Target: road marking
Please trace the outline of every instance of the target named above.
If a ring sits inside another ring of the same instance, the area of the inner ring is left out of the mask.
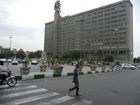
[[[3,89],[5,90],[0,91],[0,93],[7,92],[16,91],[26,89],[24,90],[29,89],[37,88],[39,86],[31,85],[29,86],[18,87],[14,87]]]
[[[21,96],[35,93],[44,92],[49,90],[43,89],[33,89],[35,90],[30,90],[26,91],[18,92],[5,95],[3,95],[2,94],[1,99],[4,98],[9,98]]]
[[[49,93],[36,96],[25,98],[17,100],[12,102],[8,102],[8,103],[2,105],[17,105],[24,104],[25,103],[34,101],[39,100],[45,98],[51,97],[54,96],[59,95],[59,93],[53,92],[51,93]]]
[[[5,88],[10,88],[7,84],[5,85],[0,86],[0,89]],[[20,84],[16,84],[16,86],[22,85]]]
[[[52,100],[47,102],[43,102],[39,104],[35,104],[38,105],[55,105],[72,99],[75,97],[67,96],[65,96],[60,98],[54,99]]]
[[[70,105],[89,105],[93,103],[92,101],[86,100],[81,100],[81,101]]]

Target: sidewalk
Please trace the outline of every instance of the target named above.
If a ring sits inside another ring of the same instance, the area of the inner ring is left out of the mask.
[[[15,77],[19,80],[23,80],[36,79],[42,78],[57,77],[68,76],[72,76],[73,74],[74,66],[68,65],[61,65],[65,68],[63,68],[63,72],[60,74],[54,74],[53,70],[52,70],[49,68],[47,68],[46,72],[32,72],[28,75],[18,75]],[[79,75],[90,74],[99,73],[103,72],[101,73],[108,72],[118,71],[118,69],[109,70],[107,69],[108,70],[103,70],[99,69],[94,71],[91,71],[90,67],[84,66],[82,70],[83,71],[79,73]]]

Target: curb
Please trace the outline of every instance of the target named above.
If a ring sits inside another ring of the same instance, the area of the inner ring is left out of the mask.
[[[55,77],[60,77],[73,76],[73,72],[68,72],[70,73],[56,73],[58,74],[54,73],[44,73],[36,74],[22,75],[18,75],[16,76],[17,80],[25,80],[38,79],[44,78]],[[115,69],[111,70],[107,70],[97,71],[99,70],[84,72],[80,72],[79,75],[86,75],[100,73],[112,72],[122,70],[120,69]]]

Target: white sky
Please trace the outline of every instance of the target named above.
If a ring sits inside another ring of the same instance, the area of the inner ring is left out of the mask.
[[[14,48],[18,49],[23,48],[26,52],[26,50],[30,51],[43,50],[44,44],[44,29],[45,23],[53,20],[54,18],[54,4],[56,0],[0,0],[0,45],[4,47],[9,47],[10,42],[10,38],[8,37],[12,36],[12,48]],[[117,0],[68,0],[60,0],[61,4],[61,16],[64,16],[76,14],[85,11],[99,7],[108,4],[119,1]],[[140,35],[139,37],[140,30],[139,28],[140,24],[140,20],[139,22],[140,16],[140,1],[138,0],[131,0],[133,4],[134,20],[133,25],[134,23],[134,56],[140,56]]]

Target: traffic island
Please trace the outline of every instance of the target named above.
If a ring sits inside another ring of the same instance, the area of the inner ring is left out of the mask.
[[[73,76],[73,72],[65,73],[67,72],[57,73],[50,73],[42,72],[44,73],[41,72],[39,73],[32,74],[26,75],[18,75],[16,76],[17,80],[24,80],[39,79],[53,77],[60,77],[69,76]],[[112,71],[118,71],[118,69],[112,69],[114,70],[109,71],[111,70],[104,70],[100,71],[102,70],[97,71],[99,70],[84,72],[79,72],[79,75],[87,75],[101,73],[112,72],[110,71],[114,72]]]

